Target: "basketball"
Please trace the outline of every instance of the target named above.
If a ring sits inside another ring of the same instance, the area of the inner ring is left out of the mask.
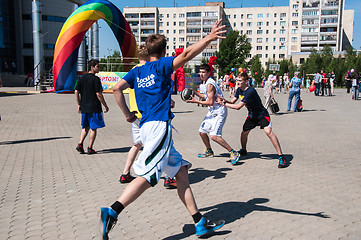
[[[312,92],[316,89],[315,85],[311,85],[309,88],[309,91]]]
[[[193,93],[191,89],[187,88],[185,88],[181,93],[181,99],[184,101],[189,100],[191,97]]]

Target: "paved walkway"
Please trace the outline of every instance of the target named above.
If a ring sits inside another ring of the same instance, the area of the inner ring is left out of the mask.
[[[175,146],[193,165],[189,178],[201,212],[211,219],[225,219],[226,225],[209,239],[354,239],[361,240],[361,142],[360,138],[361,120],[361,101],[352,101],[351,96],[346,94],[344,89],[337,89],[335,97],[316,97],[312,94],[302,93],[305,111],[300,113],[285,112],[288,94],[275,95],[281,107],[280,114],[271,116],[274,131],[278,136],[285,154],[293,162],[287,169],[277,169],[276,151],[261,129],[255,129],[249,136],[248,157],[235,166],[231,165],[225,150],[214,144],[215,157],[211,159],[199,159],[195,156],[204,149],[197,131],[207,109],[182,102],[179,96],[173,96],[176,103],[174,125],[178,132],[173,131]],[[106,128],[100,130],[95,145],[98,155],[79,155],[75,149],[80,133],[80,120],[73,95],[47,94],[28,94],[0,93],[0,113],[2,118],[0,125],[0,239],[99,239],[97,214],[100,206],[110,206],[125,187],[118,182],[131,142],[131,127],[125,120],[111,94],[105,96],[111,111],[105,114]],[[192,220],[179,200],[176,191],[163,189],[163,181],[143,195],[134,203],[124,210],[111,234],[112,239],[196,239]],[[240,111],[230,110],[223,136],[234,148],[239,149],[239,139],[241,128],[247,113],[245,108]]]

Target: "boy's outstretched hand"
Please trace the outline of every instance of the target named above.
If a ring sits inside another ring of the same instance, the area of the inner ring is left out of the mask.
[[[215,40],[220,39],[224,39],[227,37],[222,35],[223,34],[227,32],[228,31],[223,29],[227,26],[226,25],[218,26],[221,24],[222,20],[223,19],[220,19],[215,22],[209,35],[208,36],[212,41]]]

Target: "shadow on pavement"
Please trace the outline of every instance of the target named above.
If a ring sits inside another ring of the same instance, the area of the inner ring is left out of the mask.
[[[0,97],[8,97],[13,96],[28,95],[33,95],[29,93],[10,92],[0,92]]]
[[[213,170],[207,170],[203,168],[195,168],[189,170],[189,180],[190,184],[192,184],[200,182],[206,179],[211,177],[214,179],[219,179],[223,178],[227,175],[226,171],[230,171],[233,169],[231,168],[220,168],[216,170],[212,171]]]
[[[254,198],[246,202],[229,202],[218,204],[217,205],[200,209],[200,211],[209,211],[204,214],[209,220],[218,220],[222,219],[225,220],[226,224],[231,223],[239,219],[243,218],[250,213],[254,211],[276,212],[280,213],[302,215],[313,217],[330,218],[330,217],[322,212],[311,213],[270,207],[263,205],[265,203],[269,202],[269,199],[265,198]],[[176,240],[185,238],[195,234],[195,228],[193,224],[185,224],[183,228],[183,232],[179,234],[162,239],[164,240]],[[226,235],[232,232],[229,230],[225,230],[221,231],[217,231],[202,238],[208,238],[212,236],[219,235]]]
[[[189,110],[187,111],[173,111],[171,112],[175,114],[182,113],[191,113],[195,111]]]
[[[109,149],[105,149],[97,151],[97,153],[101,154],[108,153],[119,153],[130,152],[128,151],[132,148],[130,147],[124,147],[122,148],[117,148]]]
[[[240,161],[233,165],[234,166],[241,165],[245,163],[242,161],[246,160],[256,158],[264,160],[278,160],[278,154],[263,154],[260,152],[247,152],[249,153],[245,156],[242,156]],[[287,167],[290,165],[293,159],[293,155],[291,154],[284,154],[285,159],[286,157],[287,163]],[[231,160],[227,161],[230,162],[230,161]]]
[[[34,139],[20,140],[10,141],[0,142],[0,145],[19,144],[31,142],[40,142],[53,140],[62,139],[73,138],[71,137],[52,137],[50,138],[42,138]]]

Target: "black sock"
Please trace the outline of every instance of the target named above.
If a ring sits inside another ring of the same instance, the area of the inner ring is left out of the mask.
[[[111,208],[119,215],[124,208],[123,204],[118,201],[115,202],[115,204],[114,202],[112,206],[111,204]]]
[[[195,213],[197,214],[192,215],[192,217],[196,225],[200,220],[201,220],[203,216],[202,217],[202,213],[201,215],[200,212]]]
[[[212,149],[211,148],[207,148],[207,151],[212,151]]]

